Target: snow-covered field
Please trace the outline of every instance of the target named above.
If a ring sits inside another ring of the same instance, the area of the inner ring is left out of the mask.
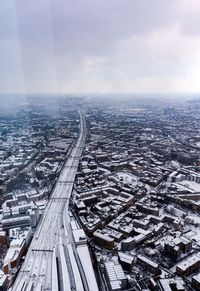
[[[136,176],[126,172],[119,172],[115,174],[115,177],[120,181],[124,183],[129,184],[133,186],[136,186],[138,184],[139,180],[140,179]]]
[[[196,182],[192,181],[184,180],[184,181],[176,183],[174,183],[175,185],[180,186],[182,187],[180,188],[185,187],[182,189],[186,188],[184,189],[189,189],[193,191],[191,192],[200,192],[200,184]]]

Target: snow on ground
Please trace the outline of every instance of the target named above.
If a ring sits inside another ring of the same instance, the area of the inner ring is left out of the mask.
[[[131,184],[133,186],[137,186],[139,179],[138,177],[129,173],[125,172],[119,172],[115,174],[116,178],[120,181],[124,183]]]
[[[168,164],[172,167],[178,169],[180,168],[180,165],[178,161],[175,161],[173,160]]]
[[[166,206],[165,210],[168,211],[166,212],[176,216],[177,217],[184,217],[188,214],[186,212],[180,209],[176,208],[173,204],[168,204],[170,205]],[[164,215],[164,212],[163,213]]]
[[[193,215],[188,215],[185,217],[185,221],[187,222],[191,222],[189,223],[196,225],[200,225],[200,217],[196,215],[195,215],[191,214]]]
[[[179,187],[179,189],[186,190],[188,189],[192,191],[193,192],[200,192],[200,184],[196,182],[192,181],[184,180],[185,181],[175,183],[173,184]]]
[[[200,244],[200,229],[199,228],[196,230],[192,230],[185,235],[187,238],[191,239],[197,243],[199,246]]]

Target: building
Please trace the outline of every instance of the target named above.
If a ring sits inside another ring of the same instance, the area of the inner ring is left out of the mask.
[[[192,287],[196,290],[200,290],[200,273],[192,277]]]
[[[130,272],[132,269],[134,263],[135,257],[131,255],[121,252],[119,252],[118,255],[119,261],[122,266],[123,269]]]
[[[3,272],[6,274],[11,274],[15,273],[22,257],[25,253],[30,242],[32,235],[32,231],[30,227],[23,230],[23,232],[20,228],[10,229],[9,232],[9,236],[11,240],[9,248],[6,255],[4,259],[3,268]]]
[[[105,275],[107,284],[110,291],[118,291],[126,289],[127,283],[127,279],[122,268],[120,264],[115,264],[112,262],[108,262],[106,263],[105,264]]]
[[[199,253],[197,254],[193,254],[195,255],[191,256],[180,263],[176,266],[176,273],[181,276],[187,276],[196,271],[200,266],[200,255]]]
[[[159,268],[158,264],[147,258],[141,255],[138,255],[137,258],[137,264],[141,265],[144,268],[149,271],[153,273],[157,273],[159,269]]]
[[[128,238],[123,240],[121,243],[121,250],[124,251],[130,251],[136,246],[135,239],[132,237],[128,237]]]
[[[5,231],[0,231],[0,245],[4,245],[7,244],[7,240],[6,233]]]
[[[192,250],[192,241],[182,236],[180,237],[172,238],[170,235],[169,241],[165,243],[165,251],[170,257],[176,261],[180,259],[182,253],[186,253]]]
[[[8,290],[9,280],[8,282],[8,278],[1,270],[0,272],[0,291],[4,291]]]
[[[114,238],[110,237],[106,232],[105,234],[100,231],[102,230],[98,230],[93,233],[94,241],[96,244],[100,246],[109,250],[112,250],[114,247],[114,240],[115,242]]]
[[[183,291],[187,290],[185,288],[185,284],[183,280],[179,278],[175,279],[171,278],[169,279],[160,279],[158,283],[160,289],[158,290],[165,291]]]
[[[8,251],[5,258],[4,257],[3,271],[5,274],[14,273],[16,272],[17,268],[18,265],[22,257],[25,253],[26,247],[25,240],[23,239],[16,239],[12,241],[11,241],[9,250]]]

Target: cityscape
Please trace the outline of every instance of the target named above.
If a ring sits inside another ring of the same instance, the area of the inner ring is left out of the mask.
[[[200,291],[200,0],[0,0],[0,291]]]
[[[62,96],[53,98],[42,96],[29,96],[16,104],[3,106],[0,117],[0,150],[1,164],[0,197],[1,201],[0,218],[0,290],[78,290],[104,291],[133,290],[200,290],[200,141],[199,118],[200,102],[197,97],[185,98],[168,98],[167,102],[155,97],[138,98],[133,96],[99,98],[91,96],[79,97]]]

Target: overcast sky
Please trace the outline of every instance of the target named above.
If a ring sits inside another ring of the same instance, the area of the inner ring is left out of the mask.
[[[195,0],[0,0],[0,93],[8,92],[21,93],[64,93],[147,92],[200,92],[200,0]]]

